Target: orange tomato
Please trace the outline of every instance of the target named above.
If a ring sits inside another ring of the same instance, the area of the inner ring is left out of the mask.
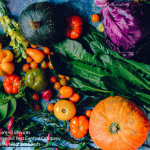
[[[31,63],[33,61],[32,56],[31,58],[30,56],[26,58],[26,62]]]
[[[74,103],[79,101],[80,99],[80,95],[76,94],[78,93],[73,93],[73,95],[69,97],[69,100]]]
[[[55,90],[56,89],[60,89],[61,87],[61,86],[60,82],[55,82],[54,85]]]
[[[32,96],[33,100],[38,101],[39,99],[39,94],[37,93],[33,93]]]
[[[91,16],[91,20],[94,22],[98,22],[100,20],[100,16],[98,14],[94,14]]]
[[[41,63],[41,67],[45,69],[46,68],[48,67],[48,62],[44,61]]]
[[[50,104],[49,103],[47,107],[48,111],[52,112],[53,110],[54,112],[54,105],[55,104],[51,103]]]
[[[50,69],[54,69],[54,68],[52,64],[50,60],[48,64],[48,65]]]
[[[58,80],[57,79],[55,76],[51,76],[50,78],[50,82],[53,83],[54,83]]]
[[[75,105],[71,102],[66,100],[61,100],[57,102],[54,106],[54,115],[60,120],[65,121],[69,120],[74,117],[76,113],[76,109]]]
[[[30,69],[30,65],[28,64],[24,64],[22,67],[22,71],[25,72],[26,72]]]
[[[65,97],[63,98],[68,98],[73,95],[74,90],[72,90],[74,89],[68,86],[64,86],[60,88],[60,92],[61,96]]]
[[[45,54],[49,54],[50,52],[50,48],[46,47],[43,47],[43,51]]]
[[[65,78],[65,76],[63,75],[58,74],[58,77],[61,78]]]
[[[38,67],[38,63],[37,63],[34,61],[33,60],[30,64],[30,67],[33,69]]]
[[[31,44],[29,45],[33,48],[37,48],[38,46]]]
[[[82,115],[78,117],[76,115],[75,117],[71,119],[70,124],[70,131],[73,137],[78,138],[78,139],[82,138],[87,134],[89,127],[89,122],[87,118],[84,116]]]
[[[90,117],[92,110],[87,110],[86,112],[86,116],[89,117]]]
[[[65,85],[67,84],[67,80],[63,78],[61,79],[60,80],[60,84],[64,86]]]
[[[34,107],[35,112],[36,111],[40,110],[40,105],[39,104],[35,104]]]

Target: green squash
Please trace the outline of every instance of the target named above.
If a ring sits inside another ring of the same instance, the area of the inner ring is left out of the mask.
[[[36,92],[40,92],[44,91],[47,87],[47,84],[48,82],[46,78],[46,74],[44,70],[39,68],[33,68],[35,69],[31,69],[26,72],[25,77],[25,84],[30,88],[36,91]]]
[[[57,41],[60,37],[63,31],[63,28],[64,22],[63,18],[59,13],[56,7],[57,6],[55,6],[48,2],[42,2],[38,3],[34,3],[30,5],[25,9],[24,9],[20,15],[19,20],[19,24],[20,30],[23,36],[29,43],[43,47],[44,46],[48,46],[53,43]]]

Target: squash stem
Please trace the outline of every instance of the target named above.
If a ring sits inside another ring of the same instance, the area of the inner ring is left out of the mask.
[[[34,21],[30,21],[30,27],[35,30],[38,30],[36,29],[40,28],[40,22],[36,21],[32,20]]]

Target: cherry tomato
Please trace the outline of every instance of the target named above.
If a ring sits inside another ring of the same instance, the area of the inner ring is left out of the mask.
[[[62,85],[66,85],[67,84],[67,80],[63,78],[61,79],[60,80],[60,84]]]
[[[55,104],[51,103],[50,104],[49,103],[47,107],[48,111],[52,112],[53,110],[54,112],[54,105]]]
[[[65,79],[69,81],[70,79],[70,77],[66,76]]]
[[[86,112],[86,116],[89,117],[90,117],[92,110],[87,110]]]
[[[49,54],[50,52],[50,48],[46,47],[43,47],[43,51],[45,54]]]
[[[41,67],[45,69],[46,68],[48,67],[48,62],[44,61],[41,63]]]
[[[98,22],[100,20],[100,16],[98,14],[94,14],[91,16],[91,20],[94,22]]]
[[[39,104],[35,104],[34,107],[35,112],[36,111],[40,110],[40,105]]]
[[[26,58],[26,62],[29,63],[31,63],[33,61],[32,56],[31,58],[30,56]]]
[[[38,46],[31,44],[29,45],[33,48],[37,48]]]
[[[58,80],[57,79],[55,76],[51,76],[50,78],[50,82],[53,83],[54,83]]]
[[[30,65],[28,64],[24,64],[22,67],[22,71],[25,72],[26,72],[30,69]]]
[[[64,86],[60,88],[60,92],[61,96],[65,97],[63,98],[68,98],[73,95],[74,89],[68,86]]]
[[[37,68],[38,67],[38,63],[34,61],[33,60],[30,64],[30,66],[33,70],[33,68]]]
[[[80,95],[76,94],[78,93],[73,93],[73,95],[69,97],[69,100],[74,103],[79,101],[80,99]]]
[[[65,76],[63,75],[58,74],[58,77],[61,78],[65,78]]]
[[[54,68],[52,64],[50,60],[48,64],[48,65],[50,69],[54,69]]]
[[[38,93],[34,93],[33,92],[32,97],[35,101],[38,101],[39,99],[39,94]]]
[[[60,89],[61,87],[61,86],[60,82],[55,82],[54,85],[55,90],[56,89]]]
[[[54,106],[54,115],[60,120],[65,121],[69,120],[74,117],[76,113],[76,109],[75,105],[71,102],[67,100],[61,100],[57,102]]]

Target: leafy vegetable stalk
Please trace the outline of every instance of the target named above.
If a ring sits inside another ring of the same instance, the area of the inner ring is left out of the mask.
[[[23,36],[21,35],[19,27],[19,24],[14,21],[13,19],[9,18],[7,9],[6,8],[3,1],[1,0],[0,1],[0,20],[1,24],[3,27],[4,32],[6,32],[8,37],[9,35],[11,39],[11,40],[9,44],[9,46],[12,46],[14,51],[16,55],[15,54],[15,58],[17,58],[17,62],[19,63],[22,59],[22,58],[26,59],[27,55],[25,52],[26,47],[27,49],[28,44],[25,40]]]

